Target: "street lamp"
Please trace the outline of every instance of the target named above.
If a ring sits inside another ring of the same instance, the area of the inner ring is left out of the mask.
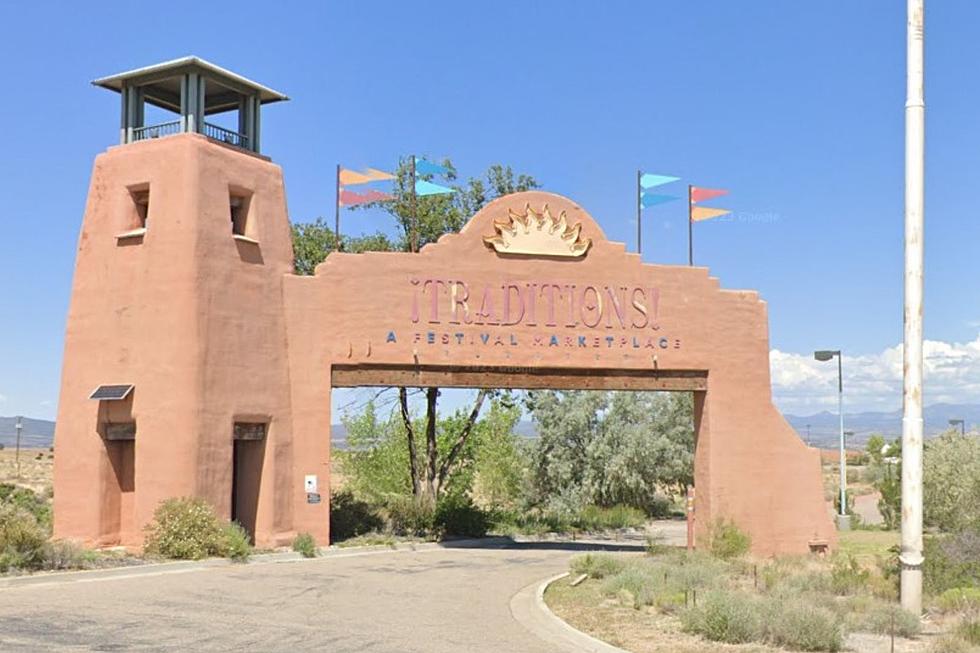
[[[838,361],[838,395],[840,442],[840,505],[838,517],[838,526],[840,530],[849,530],[849,518],[846,513],[846,466],[844,420],[843,410],[842,355],[841,350],[818,350],[814,352],[815,361],[826,362],[836,357]]]
[[[948,421],[950,426],[954,428],[959,425],[961,431],[961,435],[965,436],[965,419],[949,419]]]

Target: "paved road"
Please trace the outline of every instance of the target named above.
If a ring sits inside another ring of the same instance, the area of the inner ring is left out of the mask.
[[[307,561],[264,563],[148,575],[138,570],[134,576],[0,588],[0,651],[295,651],[431,653],[487,652],[554,653],[558,650],[524,629],[510,614],[509,599],[528,584],[566,570],[568,558],[576,552],[561,545],[545,544],[493,549],[452,548],[346,553]]]

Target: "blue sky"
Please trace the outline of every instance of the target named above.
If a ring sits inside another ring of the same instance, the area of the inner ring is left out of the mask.
[[[610,238],[633,243],[635,169],[679,175],[687,182],[731,189],[731,196],[714,203],[735,210],[733,220],[696,226],[696,261],[708,265],[725,287],[758,289],[769,303],[772,348],[784,354],[785,369],[774,370],[777,399],[787,411],[833,404],[831,371],[809,365],[805,356],[815,348],[834,347],[887,367],[902,336],[903,139],[905,7],[895,2],[809,3],[744,0],[740,2],[388,2],[172,3],[144,7],[137,3],[11,2],[0,4],[0,70],[5,91],[0,102],[3,148],[0,157],[0,414],[55,415],[62,343],[76,241],[93,157],[117,139],[118,96],[88,84],[97,77],[193,53],[287,93],[293,101],[267,108],[263,117],[263,149],[285,169],[290,217],[297,222],[332,213],[334,165],[391,167],[400,153],[452,158],[463,175],[476,175],[497,161],[534,175],[546,189],[570,196],[597,218]],[[975,399],[980,362],[980,305],[975,261],[980,257],[980,227],[971,190],[980,171],[980,80],[972,63],[980,59],[980,3],[948,1],[929,5],[926,22],[927,130],[926,336],[949,361],[968,361],[931,394],[928,375],[925,399]],[[646,211],[643,255],[649,261],[683,263],[686,257],[685,205],[681,202]],[[867,397],[854,406],[898,408],[901,395],[869,382]],[[383,216],[353,213],[344,222],[352,231],[388,228]]]

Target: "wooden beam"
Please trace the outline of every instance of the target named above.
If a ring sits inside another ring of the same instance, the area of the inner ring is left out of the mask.
[[[420,387],[543,389],[568,390],[573,389],[667,391],[707,391],[707,371],[599,369],[577,369],[510,367],[391,366],[384,365],[378,366],[336,365],[332,367],[331,382],[333,387],[385,386]]]

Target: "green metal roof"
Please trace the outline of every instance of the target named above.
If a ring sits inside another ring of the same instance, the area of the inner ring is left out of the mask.
[[[121,93],[124,84],[142,88],[146,102],[171,111],[180,113],[180,77],[185,74],[197,72],[207,79],[208,83],[205,99],[205,114],[213,114],[238,108],[239,98],[243,95],[257,95],[262,104],[288,100],[286,95],[195,56],[181,58],[94,80],[91,84]]]

